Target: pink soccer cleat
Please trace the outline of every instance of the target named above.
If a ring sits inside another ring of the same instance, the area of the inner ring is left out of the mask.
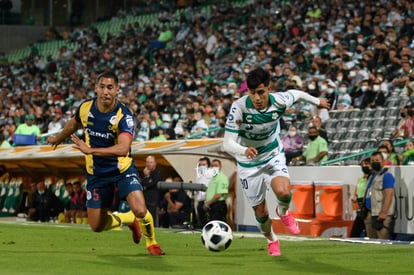
[[[280,218],[284,225],[290,233],[296,235],[300,234],[300,230],[299,225],[293,216],[288,212],[287,213],[287,214],[283,216],[278,213],[278,208],[276,208],[276,212],[277,214]]]
[[[281,256],[280,246],[279,245],[279,241],[272,241],[274,242],[269,242],[268,245],[268,255],[271,256]]]

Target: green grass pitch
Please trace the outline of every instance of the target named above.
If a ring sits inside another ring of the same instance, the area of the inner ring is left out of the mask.
[[[0,222],[0,274],[141,274],[212,274],[216,275],[227,274],[251,274],[255,275],[266,274],[412,274],[414,269],[414,245],[394,245],[360,244],[338,242],[317,238],[290,238],[281,235],[282,257],[269,257],[265,240],[250,233],[235,233],[233,242],[227,251],[216,253],[208,251],[202,246],[199,232],[188,232],[184,234],[174,230],[156,229],[157,239],[167,255],[159,257],[150,256],[145,249],[145,241],[137,245],[132,242],[129,230],[113,231],[94,233],[86,225],[44,224],[24,222]]]

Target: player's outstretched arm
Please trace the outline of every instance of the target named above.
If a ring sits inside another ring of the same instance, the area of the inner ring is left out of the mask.
[[[252,159],[256,157],[257,153],[258,153],[256,148],[252,147],[247,147],[240,145],[237,141],[238,134],[227,131],[226,131],[224,136],[223,143],[223,147],[225,151],[231,154],[234,154],[243,155],[250,159]]]
[[[325,98],[319,98],[312,96],[305,92],[299,90],[293,89],[292,90],[288,90],[289,93],[293,94],[295,101],[296,102],[300,100],[305,101],[322,108],[326,108],[329,109],[330,107],[330,105],[327,99]]]
[[[52,145],[54,150],[63,140],[67,138],[77,130],[81,127],[81,124],[77,122],[75,118],[73,118],[67,122],[63,130],[57,135],[52,135],[47,138],[46,143]]]
[[[74,144],[74,148],[79,149],[82,153],[86,154],[90,154],[96,156],[106,157],[111,156],[124,156],[128,155],[132,141],[132,136],[128,133],[121,133],[118,137],[118,143],[114,145],[109,147],[93,148],[89,147],[85,142],[75,135],[71,135],[71,139]]]

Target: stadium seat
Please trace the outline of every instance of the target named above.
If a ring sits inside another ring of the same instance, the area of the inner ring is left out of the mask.
[[[22,196],[21,187],[22,183],[22,179],[23,178],[20,177],[16,178],[12,178],[10,181],[9,185],[9,189],[8,189],[2,210],[3,213],[15,214],[17,210],[18,205],[20,202]]]
[[[351,112],[350,117],[352,119],[358,118],[357,119],[361,118],[362,114],[363,110],[362,112],[360,109],[355,109]]]
[[[37,137],[34,135],[28,135],[18,134],[14,134],[13,137],[13,142],[14,146],[21,146],[32,145],[36,145],[37,143]]]
[[[401,112],[400,108],[396,107],[392,107],[386,110],[385,111],[385,117],[389,118],[393,117],[395,118],[399,118],[400,116],[400,112]]]
[[[343,111],[339,113],[338,118],[338,119],[342,120],[345,119],[349,119],[352,113],[352,111]]]
[[[0,185],[0,210],[3,209],[5,200],[7,196],[9,188],[9,183],[7,182],[1,182]]]

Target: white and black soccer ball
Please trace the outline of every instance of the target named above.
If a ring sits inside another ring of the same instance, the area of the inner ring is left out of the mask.
[[[214,252],[218,252],[226,250],[230,246],[232,242],[233,236],[232,231],[229,225],[222,221],[214,220],[207,223],[203,228],[201,234],[201,239],[204,246],[209,250]]]

